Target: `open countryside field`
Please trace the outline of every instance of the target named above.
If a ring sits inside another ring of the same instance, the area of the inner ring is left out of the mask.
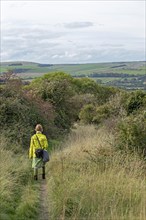
[[[13,70],[13,72],[17,74],[22,80],[31,80],[37,77],[39,77],[45,74],[46,73],[59,71],[64,72],[70,74],[75,77],[88,77],[93,79],[99,83],[107,85],[120,87],[128,89],[141,89],[146,90],[146,61],[128,62],[105,63],[76,64],[42,64],[30,62],[22,62],[18,61],[16,62],[2,62],[0,68],[0,74],[4,74],[3,73],[8,71],[9,70]]]

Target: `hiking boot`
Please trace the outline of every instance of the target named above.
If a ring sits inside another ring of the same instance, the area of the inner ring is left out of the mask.
[[[36,175],[34,175],[34,180],[38,180],[38,176]]]

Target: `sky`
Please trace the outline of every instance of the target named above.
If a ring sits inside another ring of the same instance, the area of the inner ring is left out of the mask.
[[[108,62],[131,61],[141,61],[146,60],[145,47],[146,42],[145,35],[145,21],[146,13],[145,8],[146,4],[145,0],[101,0],[87,1],[82,0],[74,1],[69,0],[67,1],[51,1],[47,0],[43,1],[27,0],[25,1],[21,0],[17,1],[11,0],[1,0],[1,45],[0,49],[1,55],[1,61],[28,61],[42,63],[58,64],[77,63],[95,63]]]

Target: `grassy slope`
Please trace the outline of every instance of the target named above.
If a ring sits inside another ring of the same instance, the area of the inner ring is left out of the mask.
[[[7,220],[11,219],[12,220],[19,219],[24,220],[35,219],[38,214],[39,198],[39,193],[38,186],[32,182],[32,178],[31,165],[28,160],[25,152],[20,152],[19,148],[11,143],[1,135],[0,140],[0,168],[1,166],[0,173],[0,186],[1,184],[0,191],[0,220]]]
[[[90,126],[76,128],[78,130],[73,130],[67,141],[63,145],[63,149],[58,152],[53,152],[51,161],[49,163],[49,178],[48,182],[50,215],[51,219],[72,219],[76,220],[83,219],[98,219],[119,220],[123,219],[136,220],[140,219],[142,220],[146,219],[146,194],[145,163],[135,153],[134,155],[122,154],[113,148],[114,142],[114,137],[103,129],[96,130],[94,127]]]
[[[145,69],[145,63],[143,62],[133,62],[113,63],[105,63],[81,64],[70,64],[55,65],[48,67],[39,67],[37,63],[34,63],[22,62],[23,65],[21,66],[8,66],[10,63],[1,63],[1,68],[0,72],[4,72],[8,70],[9,69],[21,68],[25,69],[29,69],[29,70],[23,73],[20,73],[21,76],[25,77],[26,75],[31,77],[31,73],[33,78],[36,73],[36,76],[40,75],[40,76],[46,73],[54,71],[63,71],[69,73],[73,75],[88,74],[92,74],[93,72],[100,73],[115,73],[140,74],[146,74]],[[126,65],[122,67],[117,67],[121,65]],[[10,64],[14,63],[15,62],[10,62],[12,63]]]
[[[9,69],[14,69],[18,71],[17,75],[24,80],[30,81],[35,78],[38,77],[42,76],[47,73],[58,71],[60,71],[71,74],[72,76],[83,77],[87,77],[91,78],[97,82],[106,85],[110,86],[114,86],[132,90],[139,89],[146,90],[145,81],[146,81],[145,77],[141,78],[141,76],[146,76],[146,62],[138,61],[140,62],[125,62],[107,63],[103,63],[81,64],[63,64],[51,65],[46,67],[42,66],[40,67],[38,63],[25,62],[21,62],[22,65],[8,66],[12,64],[17,64],[17,62],[5,63],[1,63],[1,68],[0,73],[5,72]],[[125,77],[124,74],[128,74],[129,76],[130,77]],[[19,71],[18,70],[18,69],[23,69],[23,72]],[[118,78],[114,74],[119,74]],[[96,76],[95,75],[95,74],[101,74]],[[107,74],[112,74],[112,76],[111,76]],[[93,76],[92,74],[94,74],[94,77]]]
[[[52,153],[51,161],[47,164],[48,204],[50,219],[72,219],[76,220],[83,219],[97,219],[120,220],[127,219],[131,220],[146,219],[146,187],[145,170],[146,166],[144,161],[135,154],[131,155],[125,154],[115,151],[114,144],[114,139],[113,135],[108,133],[104,128],[96,129],[92,126],[80,126],[73,130],[66,140],[62,143],[62,147]],[[1,170],[0,180],[1,184],[0,193],[0,219],[5,220],[9,219],[13,220],[18,219],[24,220],[37,219],[39,207],[39,199],[40,187],[39,183],[35,184],[32,181],[31,165],[28,160],[26,153],[20,151],[18,146],[14,146],[1,136],[0,149],[0,154],[1,158],[0,163]]]

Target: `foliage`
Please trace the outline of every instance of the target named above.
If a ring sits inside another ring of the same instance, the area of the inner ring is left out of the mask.
[[[103,105],[102,105],[96,108],[96,112],[94,117],[92,119],[93,122],[97,124],[99,124],[106,119],[110,117],[111,111],[111,110],[108,105],[109,104],[105,104]]]
[[[79,114],[79,119],[80,119],[82,123],[87,124],[88,124],[92,123],[95,112],[95,106],[92,104],[87,104],[89,105],[84,105]]]
[[[36,219],[39,194],[38,196],[37,186],[32,185],[28,161],[21,155],[27,153],[21,147],[27,148],[29,145],[30,137],[33,133],[34,128],[37,123],[43,124],[45,132],[49,136],[52,153],[49,165],[49,177],[48,181],[50,218],[55,219],[61,218],[66,219],[128,219],[141,218],[145,219],[145,194],[143,193],[145,189],[145,164],[143,160],[137,153],[145,154],[146,138],[146,97],[144,92],[137,91],[130,93],[112,88],[100,86],[90,79],[75,79],[64,73],[60,72],[45,75],[35,80],[28,86],[23,86],[20,80],[14,79],[8,80],[6,84],[1,87],[0,92],[0,98],[1,142],[0,147],[2,158],[1,163],[2,175],[1,180],[2,186],[0,191],[2,195],[1,201],[1,219]],[[72,124],[75,128],[68,136],[67,140],[62,141],[62,146],[59,145],[61,141],[60,134],[65,134],[70,131]],[[109,131],[101,126],[95,127],[89,124],[93,123],[97,125],[102,124],[105,126],[107,121],[109,122]],[[87,126],[75,126],[75,123],[79,120]],[[113,125],[114,127],[113,132],[111,132]]]
[[[86,94],[84,93],[96,94],[99,90],[100,86],[98,86],[96,82],[88,78],[83,78],[79,79],[75,79],[73,80],[74,84],[76,87],[76,89],[78,93],[81,93]]]
[[[33,133],[35,125],[38,123],[42,123],[44,126],[45,130],[49,127],[45,125],[49,122],[45,121],[48,120],[49,116],[47,118],[46,116],[39,107],[36,108],[36,105],[37,101],[34,105],[34,101],[32,102],[28,97],[24,96],[22,92],[20,94],[15,92],[11,86],[9,90],[8,90],[7,86],[1,93],[0,100],[0,117],[1,123],[0,127],[4,135],[5,134],[13,143],[13,141],[18,143],[22,146],[26,148],[28,148],[30,139],[30,137]],[[47,108],[48,112],[49,108]],[[51,118],[52,114],[50,114]]]
[[[125,107],[128,115],[132,113],[145,105],[146,107],[146,93],[142,91],[134,91],[136,92],[132,92],[127,99],[125,103]]]
[[[93,80],[89,78],[81,78],[79,79],[74,79],[73,82],[74,83],[76,92],[80,94],[91,94],[95,96],[96,100],[97,103],[100,104],[105,103],[109,98],[111,96],[117,93],[115,92],[119,92],[117,91],[119,90],[112,87],[105,87],[98,84]]]
[[[105,120],[117,117],[124,117],[126,115],[126,111],[124,107],[124,99],[125,93],[122,91],[118,92],[115,95],[111,96],[109,100],[105,103],[101,105],[97,105],[96,108],[96,110],[94,116],[92,120],[95,124],[99,124],[105,122]]]
[[[84,104],[79,114],[79,117],[81,121],[87,124],[87,123],[91,123],[98,124],[102,123],[106,120],[113,117],[118,117],[119,115],[123,115],[125,114],[123,100],[123,92],[117,92],[115,95],[111,96],[109,100],[108,101],[104,103],[99,105],[98,102],[93,101],[89,104],[85,105]]]
[[[54,107],[55,111],[55,115],[54,122],[57,127],[61,129],[69,129],[71,125],[73,119],[72,117],[71,110],[73,107],[72,103],[71,103],[70,99],[74,94],[74,92],[71,87],[71,82],[72,78],[68,75],[60,72],[58,73],[47,74],[42,77],[42,78],[34,80],[30,86],[30,88],[34,90],[36,92],[37,96],[40,96],[43,100],[48,102],[49,101]]]
[[[113,118],[117,118],[114,124],[115,128],[117,127],[117,123],[121,117],[123,119],[131,114],[135,114],[141,109],[145,108],[146,104],[146,96],[145,92],[137,91],[130,93],[110,87],[104,87],[98,84],[94,81],[88,78],[74,78],[68,74],[61,72],[56,72],[54,73],[50,73],[34,80],[27,86],[23,86],[19,79],[8,79],[6,85],[1,88],[0,107],[0,117],[5,135],[13,140],[17,140],[22,146],[28,146],[31,134],[33,134],[34,126],[38,123],[42,123],[45,129],[45,133],[52,139],[57,139],[60,135],[67,133],[75,122],[79,120],[83,123],[88,124],[88,123],[101,124],[106,122],[107,120],[112,121]],[[18,88],[18,91],[15,89]]]
[[[74,78],[69,75],[62,72],[53,73],[47,74],[40,78],[33,81],[28,88],[31,89],[45,101],[51,102],[54,107],[56,115],[54,121],[55,125],[60,129],[69,130],[72,124],[80,117],[79,115],[80,109],[83,113],[84,106],[87,104],[99,103],[103,103],[107,101],[109,97],[116,93],[117,90],[100,86],[94,81],[90,79],[86,78],[78,79]],[[87,123],[88,119],[86,122]]]
[[[51,201],[49,206],[50,210],[50,219],[56,219],[60,218],[65,219],[129,219],[131,220],[140,218],[145,219],[145,193],[144,195],[145,187],[145,163],[136,153],[132,154],[116,151],[114,147],[114,137],[103,129],[97,130],[93,126],[83,126],[85,127],[80,126],[73,130],[68,139],[63,146],[62,151],[53,153],[49,166],[50,176],[48,181],[49,201]]]
[[[1,185],[0,190],[0,219],[4,220],[9,219],[13,220],[18,219],[30,219],[32,220],[37,218],[38,212],[38,207],[39,191],[32,181],[32,176],[30,170],[30,164],[24,151],[20,153],[20,150],[16,154],[16,148],[20,149],[20,146],[15,145],[6,138],[1,134],[0,137],[1,140],[0,145],[0,152],[1,158],[0,162],[1,172],[0,181]]]
[[[117,137],[117,146],[121,149],[125,151],[129,150],[132,151],[138,151],[139,153],[144,154],[146,155],[146,112],[141,110],[135,114],[132,114],[127,117],[123,118],[122,120],[118,122]]]

